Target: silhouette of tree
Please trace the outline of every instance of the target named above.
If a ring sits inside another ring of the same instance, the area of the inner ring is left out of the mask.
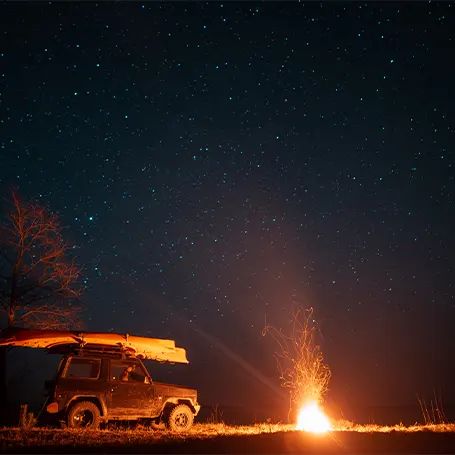
[[[76,302],[83,291],[77,279],[81,270],[70,257],[71,245],[65,242],[62,235],[62,227],[57,216],[35,201],[22,201],[13,190],[11,208],[0,228],[0,323],[4,327],[27,327],[47,329],[67,329],[76,326],[81,307]],[[6,349],[0,348],[0,375],[1,401],[5,403],[6,397],[5,379],[6,373]]]

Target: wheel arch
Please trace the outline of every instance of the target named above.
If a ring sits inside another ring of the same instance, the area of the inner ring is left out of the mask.
[[[100,398],[99,396],[93,395],[76,395],[71,398],[71,399],[66,406],[65,411],[66,412],[68,412],[71,408],[71,407],[80,402],[86,401],[94,403],[99,409],[100,411],[101,416],[103,417],[107,416],[107,408],[104,402]]]
[[[196,414],[196,410],[191,400],[192,399],[184,398],[170,398],[164,403],[162,414],[163,416],[170,412],[175,406],[182,404],[187,405],[193,413],[194,414]]]

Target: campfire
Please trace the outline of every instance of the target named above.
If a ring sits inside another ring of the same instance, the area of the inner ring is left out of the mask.
[[[296,430],[311,432],[316,433],[323,433],[327,432],[331,430],[331,425],[329,420],[320,408],[316,402],[312,402],[303,406],[300,411],[298,417],[297,421]]]
[[[330,368],[324,363],[322,352],[316,340],[317,334],[317,327],[316,322],[313,318],[313,308],[295,313],[292,322],[291,334],[287,335],[273,326],[266,325],[262,334],[270,334],[278,344],[279,349],[275,355],[282,385],[289,390],[291,404],[300,407],[302,403],[306,403],[299,411],[296,429],[316,433],[324,433],[332,429],[329,420],[318,406],[322,401],[327,391],[330,378]]]

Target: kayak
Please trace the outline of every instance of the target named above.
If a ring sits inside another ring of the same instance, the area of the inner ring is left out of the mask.
[[[188,363],[185,349],[175,346],[175,340],[142,337],[123,334],[96,332],[50,330],[41,330],[17,328],[9,328],[0,332],[0,346],[8,346],[38,348],[45,349],[49,352],[64,353],[77,349],[81,352],[85,351],[120,352],[143,359],[149,359],[161,362],[180,363]]]

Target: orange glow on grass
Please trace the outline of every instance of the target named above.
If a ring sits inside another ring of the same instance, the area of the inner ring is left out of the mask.
[[[316,433],[323,433],[327,432],[331,430],[331,425],[329,420],[322,411],[321,411],[316,402],[312,402],[302,407],[300,411],[298,416],[296,429],[298,430]]]

